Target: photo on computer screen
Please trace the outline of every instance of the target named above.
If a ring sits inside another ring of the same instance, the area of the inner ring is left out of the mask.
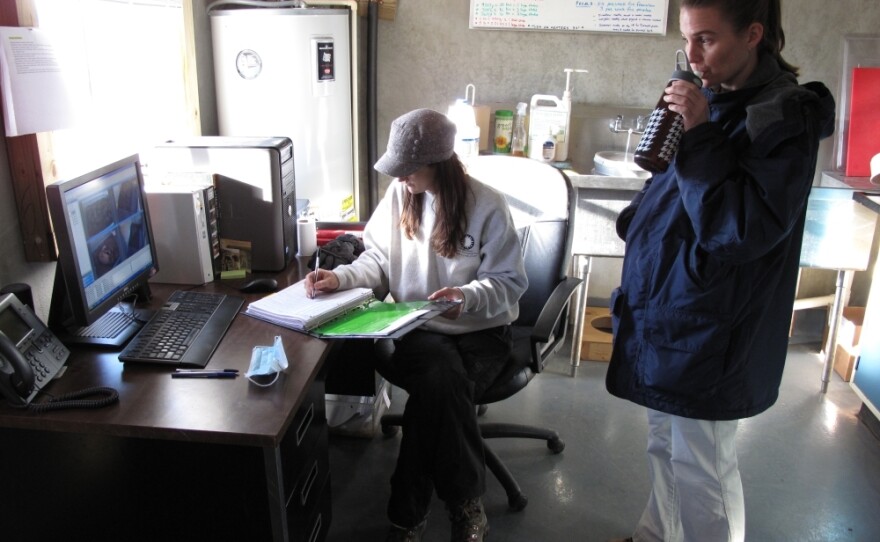
[[[133,215],[141,210],[139,203],[140,199],[139,194],[140,189],[136,178],[119,185],[118,188],[117,203],[116,207],[117,211],[117,220],[121,221]]]
[[[127,253],[126,249],[122,244],[122,237],[119,233],[117,228],[105,234],[101,234],[92,238],[88,241],[94,274],[95,279],[99,278],[119,264]]]
[[[104,191],[92,197],[85,200],[81,203],[83,225],[87,238],[91,238],[103,232],[115,224],[115,207],[114,200],[110,192]]]
[[[127,240],[128,256],[132,256],[139,250],[145,246],[146,242],[146,232],[144,228],[142,212],[137,217],[120,226],[122,230],[128,229]]]

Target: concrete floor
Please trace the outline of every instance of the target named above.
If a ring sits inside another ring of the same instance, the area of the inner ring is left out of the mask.
[[[491,526],[489,541],[601,541],[630,534],[640,516],[649,488],[644,453],[646,429],[645,409],[610,396],[604,389],[605,363],[583,361],[576,377],[568,377],[568,355],[564,350],[525,390],[505,402],[490,406],[484,421],[516,421],[553,426],[567,444],[563,453],[553,456],[542,442],[522,439],[498,439],[491,445],[512,471],[530,500],[523,512],[508,512],[506,497],[499,483],[489,474],[484,502]],[[747,511],[747,540],[757,542],[867,542],[880,540],[880,442],[857,417],[862,402],[835,373],[826,395],[819,394],[822,360],[817,343],[791,344],[778,404],[763,414],[740,423],[738,447]],[[330,450],[333,515],[328,542],[383,541],[388,525],[384,512],[400,436],[370,438],[331,436]],[[449,523],[442,503],[435,498],[424,541],[436,542],[449,540]],[[405,394],[395,388],[391,410],[401,410]]]

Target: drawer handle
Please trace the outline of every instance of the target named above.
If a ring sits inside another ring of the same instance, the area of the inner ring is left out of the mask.
[[[316,519],[311,533],[308,540],[310,542],[316,542],[321,532],[322,522],[322,514],[319,513]]]
[[[304,507],[306,503],[313,485],[317,478],[318,472],[318,463],[316,459],[309,473],[301,491],[301,503]]]
[[[296,432],[296,445],[299,446],[304,438],[309,427],[311,423],[314,418],[314,403],[311,403],[307,411]]]

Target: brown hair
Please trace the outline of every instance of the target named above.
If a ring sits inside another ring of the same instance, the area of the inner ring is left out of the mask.
[[[737,31],[742,31],[755,21],[764,27],[763,39],[758,51],[772,55],[782,68],[796,76],[799,72],[799,68],[782,59],[781,52],[785,44],[785,36],[781,24],[781,0],[682,0],[681,8],[715,8],[719,10],[730,20]]]
[[[430,165],[434,175],[435,183],[434,191],[436,219],[430,240],[432,248],[443,257],[450,258],[455,256],[459,248],[467,227],[466,207],[468,190],[467,177],[464,166],[454,153],[449,159]],[[423,193],[414,195],[405,190],[400,224],[407,238],[412,239],[420,227],[425,197]]]

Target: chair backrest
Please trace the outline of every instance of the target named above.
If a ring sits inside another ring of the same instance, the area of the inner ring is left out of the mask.
[[[562,171],[547,164],[526,158],[497,155],[488,155],[472,158],[466,163],[469,175],[498,190],[506,196],[521,243],[529,287],[520,301],[520,316],[514,325],[528,327],[534,325],[545,303],[559,282],[564,280],[570,266],[573,229],[573,218],[576,211],[576,195],[569,179]]]

